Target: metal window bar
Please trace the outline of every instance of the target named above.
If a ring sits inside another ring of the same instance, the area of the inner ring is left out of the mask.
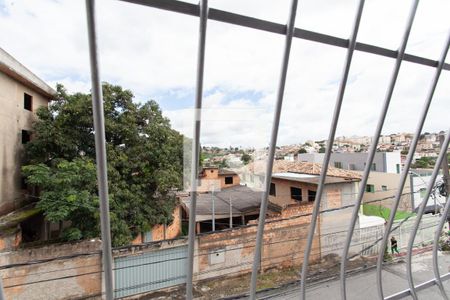
[[[448,300],[449,298],[444,288],[439,269],[438,258],[438,251],[439,241],[444,225],[447,220],[448,215],[450,210],[450,196],[448,196],[446,200],[446,204],[443,211],[440,221],[436,229],[435,235],[433,243],[433,257],[432,255],[433,263],[433,270],[435,277],[436,283],[438,286],[442,295],[445,300]]]
[[[113,293],[114,289],[113,282],[111,239],[109,214],[107,164],[105,135],[103,103],[102,88],[100,78],[98,56],[96,24],[95,13],[95,0],[86,0],[86,7],[90,62],[92,86],[92,99],[95,136],[96,161],[97,175],[100,203],[101,234],[102,242],[102,256],[105,281],[105,291],[107,300],[113,299]]]
[[[414,244],[415,236],[416,235],[429,198],[440,169],[445,155],[446,157],[450,139],[450,127],[449,129],[437,160],[430,180],[428,184],[426,194],[420,206],[419,211],[417,215],[415,220],[413,229],[410,233],[410,237],[408,243],[407,252],[407,256],[406,273],[411,293],[412,298],[416,300],[418,299],[414,284],[412,273],[412,253]]]
[[[196,89],[196,94],[194,116],[194,126],[192,148],[191,183],[191,197],[189,219],[188,242],[188,260],[186,284],[186,298],[189,300],[193,299],[193,275],[195,236],[196,212],[197,189],[198,171],[199,163],[201,116],[203,93],[204,62],[205,58],[206,31],[207,27],[208,11],[208,0],[202,0],[199,4],[200,13],[199,18],[199,32],[197,66]]]
[[[309,261],[318,215],[319,214],[321,201],[329,164],[333,144],[338,123],[346,87],[351,64],[356,44],[357,35],[361,19],[365,0],[360,0],[357,10],[352,31],[349,42],[343,73],[339,88],[328,138],[327,145],[321,171],[312,214],[310,227],[308,233],[301,273],[301,284],[300,291],[301,299],[306,299],[306,281]]]
[[[261,264],[260,260],[261,258],[262,245],[265,221],[268,203],[268,193],[270,188],[273,164],[275,153],[279,126],[284,94],[288,67],[291,47],[294,31],[298,0],[292,0],[291,3],[289,17],[286,27],[286,33],[285,44],[279,81],[276,103],[273,120],[266,170],[263,191],[261,201],[256,240],[254,258],[252,268],[250,288],[250,299],[256,299],[256,290],[258,270]]]
[[[418,0],[414,0],[408,18],[407,23],[401,42],[398,52],[394,68],[382,108],[378,123],[373,138],[362,179],[359,188],[359,193],[353,210],[348,233],[345,241],[343,253],[341,259],[341,268],[340,272],[341,284],[341,298],[346,300],[346,279],[345,277],[347,258],[354,230],[358,216],[361,203],[365,192],[365,188],[367,183],[373,161],[377,148],[378,143],[389,107],[402,62],[410,33],[419,2]],[[383,249],[379,251],[383,253]]]
[[[0,275],[0,300],[5,300],[4,291],[2,282],[2,278]]]
[[[246,16],[215,9],[207,9],[207,14],[203,9],[205,0],[198,5],[183,2],[175,0],[118,0],[120,1],[143,5],[174,12],[197,16],[204,20],[206,32],[206,21],[208,18],[212,20],[279,34],[286,34],[286,26],[281,24]],[[435,68],[439,65],[439,62],[426,58],[414,55],[407,54],[402,51],[396,51],[368,44],[355,42],[354,50],[370,53],[386,57],[396,58],[398,66],[402,60]],[[98,76],[98,69],[95,39],[95,21],[93,10],[94,0],[86,0],[88,15],[88,27],[90,40],[91,62],[91,71],[93,75],[97,74],[97,80],[93,81],[93,87],[100,87],[96,92],[98,101],[101,106],[101,88]],[[345,48],[350,48],[351,46],[348,40],[299,28],[292,28],[292,37],[319,43]],[[102,207],[106,205],[106,209],[102,209],[102,237],[105,243],[104,234],[109,235],[109,230],[105,234],[104,215],[107,221],[107,190],[106,188],[105,202],[102,201]],[[198,127],[198,132],[194,129],[194,143],[198,140],[200,132],[200,113],[197,108],[195,115],[195,123]],[[188,253],[191,266],[190,270],[191,282],[191,291],[192,293],[193,249]],[[199,86],[201,90],[203,80],[197,82],[197,89],[196,106],[200,96],[200,109],[201,107],[201,94],[198,92]],[[99,176],[99,181],[105,186],[107,181],[105,177]],[[450,64],[443,63],[442,70],[450,70]],[[94,120],[97,122],[103,115],[101,110],[101,115],[94,114]],[[429,282],[415,287],[418,289],[422,289],[429,285]],[[270,147],[275,147],[276,141],[276,137],[275,140],[271,139]],[[111,265],[106,262],[104,258],[105,272]],[[104,139],[99,141],[99,143],[96,147],[104,145]],[[388,106],[380,118],[384,119]],[[198,174],[192,170],[194,175],[191,179],[195,177],[194,182]],[[406,294],[413,293],[409,290],[400,293]],[[391,81],[392,90],[395,83],[395,79]],[[193,157],[198,156],[197,151],[193,151]],[[194,158],[193,164],[196,169],[198,167]],[[104,254],[110,254],[110,251],[104,250]],[[193,145],[193,150],[198,149],[198,146]],[[202,52],[200,42],[199,49],[199,54]],[[200,76],[199,71],[197,71],[197,80]],[[378,140],[381,129],[375,139]],[[190,221],[190,233],[193,232]],[[441,277],[445,280],[448,274]],[[265,175],[271,173],[271,168]],[[397,297],[397,294],[386,298],[393,297]],[[199,55],[199,64],[200,66],[200,58],[202,55]],[[203,78],[203,65],[201,75]],[[108,274],[104,279],[107,281]],[[415,8],[418,1],[415,1]],[[203,49],[203,57],[204,59],[204,47]],[[106,156],[104,162],[106,165]],[[286,69],[288,64],[286,61]],[[104,248],[108,246],[104,244]],[[341,284],[345,287],[345,283]],[[191,243],[194,240],[190,239]],[[345,276],[340,279],[345,279]],[[104,194],[105,190],[102,188]],[[386,98],[390,98],[391,95]]]
[[[448,50],[450,37],[449,38],[444,46],[441,57],[438,64],[431,86],[422,110],[421,114],[414,136],[413,140],[410,145],[410,147],[401,176],[396,193],[394,202],[391,208],[391,212],[389,218],[381,244],[381,250],[378,257],[377,264],[377,277],[378,291],[380,298],[384,297],[382,282],[382,265],[384,257],[384,249],[386,248],[391,230],[400,201],[400,200],[413,158],[419,139],[421,133],[429,110],[436,86],[439,79]]]

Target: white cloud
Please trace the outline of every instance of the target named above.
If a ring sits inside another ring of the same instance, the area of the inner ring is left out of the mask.
[[[198,18],[115,1],[98,1],[99,44],[102,79],[122,85],[141,97],[158,99],[161,94],[172,97],[175,104],[161,103],[175,128],[187,134],[191,133],[192,112],[177,104],[182,98],[193,104],[197,52]],[[230,118],[244,114],[249,121],[207,121],[202,129],[203,144],[236,145],[267,144],[273,115],[284,37],[212,21],[208,23],[205,68],[205,106],[220,119]],[[52,84],[62,82],[72,91],[88,91],[90,86],[89,65],[84,1],[62,0],[48,0],[32,1],[19,0],[4,2],[6,13],[0,13],[0,45],[38,75]],[[323,138],[327,137],[346,50],[295,39],[292,49],[278,144],[296,143],[311,138]],[[357,52],[354,57],[338,130],[341,135],[363,134],[371,135],[374,130],[395,60]],[[408,63],[403,63],[383,132],[413,131],[433,74],[433,69]],[[410,0],[392,1],[366,1],[359,36],[360,41],[394,49],[398,47],[410,5]],[[447,14],[450,9],[450,2],[443,0],[432,0],[420,3],[407,52],[436,59],[439,55],[449,26]],[[347,38],[351,29],[357,1],[308,0],[299,2],[296,25],[302,28]],[[218,0],[210,2],[210,6],[285,24],[290,0]],[[450,91],[449,72],[445,71],[439,84],[425,130],[432,131],[446,129]]]

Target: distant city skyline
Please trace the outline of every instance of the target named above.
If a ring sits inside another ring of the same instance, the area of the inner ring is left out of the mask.
[[[115,1],[98,1],[99,48],[102,80],[133,90],[137,100],[155,99],[174,127],[188,137],[192,135],[192,109],[194,101],[198,18],[163,11]],[[201,144],[222,146],[235,145],[261,147],[268,145],[282,52],[283,36],[232,26],[212,21],[208,23],[205,69],[204,108],[220,111],[202,125]],[[70,92],[87,92],[90,88],[90,79],[84,2],[68,0],[12,1],[0,0],[0,43],[2,47],[52,86],[58,82],[64,84]],[[315,138],[326,140],[342,71],[345,49],[294,39],[280,126],[278,144],[284,145]],[[395,60],[356,51],[354,57],[336,136],[357,134],[371,136],[374,131]],[[413,132],[433,74],[433,68],[403,62],[383,132]],[[411,1],[395,1],[381,0],[366,3],[358,36],[358,41],[397,50]],[[448,28],[446,12],[450,11],[450,2],[442,0],[429,0],[426,5],[419,5],[406,52],[435,60],[439,57]],[[357,2],[302,1],[295,26],[348,39]],[[286,24],[289,1],[251,0],[245,1],[217,0],[209,5],[216,8]],[[450,73],[443,70],[423,131],[436,131],[447,127],[448,104],[450,100]],[[236,113],[246,118],[235,119]]]

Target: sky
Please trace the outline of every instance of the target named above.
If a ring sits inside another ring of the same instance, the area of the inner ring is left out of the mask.
[[[132,90],[138,103],[152,99],[158,102],[174,128],[192,137],[199,18],[122,2],[117,0],[97,0],[97,8],[101,80]],[[284,36],[212,21],[208,21],[206,43],[203,122],[201,136],[202,145],[224,147],[228,146],[259,147],[268,145],[281,65]],[[84,0],[0,0],[0,46],[50,85],[62,82],[70,92],[88,92],[90,88],[90,76]],[[292,46],[277,145],[296,144],[310,139],[318,140],[327,138],[346,53],[345,49],[294,39]],[[373,135],[394,65],[393,59],[355,51],[336,136]],[[414,131],[434,73],[434,68],[403,62],[383,130],[384,134]],[[357,41],[397,50],[399,46],[412,0],[366,0]],[[429,0],[420,2],[406,52],[438,60],[450,28],[450,2],[446,0]],[[345,38],[349,37],[358,1],[299,0],[296,27]],[[210,7],[255,17],[283,24],[287,22],[290,0],[209,0]],[[449,129],[450,71],[444,71],[436,90],[424,131],[434,132]]]

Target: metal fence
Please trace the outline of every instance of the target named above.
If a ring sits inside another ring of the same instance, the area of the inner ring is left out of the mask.
[[[269,188],[281,114],[292,40],[295,38],[347,49],[343,72],[332,118],[323,165],[313,211],[301,275],[301,298],[305,299],[306,279],[308,275],[308,264],[329,161],[354,51],[360,51],[395,59],[394,67],[373,138],[359,190],[342,255],[341,270],[341,298],[346,300],[346,270],[347,258],[360,206],[376,149],[402,62],[406,61],[434,68],[435,74],[423,107],[405,164],[380,249],[384,249],[387,244],[389,235],[394,222],[394,218],[423,125],[437,84],[442,70],[450,70],[450,65],[445,63],[450,41],[450,34],[447,38],[441,56],[438,61],[405,53],[406,47],[418,5],[419,0],[413,0],[409,15],[399,47],[396,51],[368,44],[357,42],[357,35],[365,0],[360,0],[356,10],[352,31],[348,40],[295,27],[295,23],[298,0],[292,0],[287,24],[280,24],[208,7],[208,0],[203,0],[197,5],[174,0],[117,0],[179,13],[199,18],[198,57],[193,141],[192,150],[191,186],[195,188],[198,174],[199,154],[199,140],[200,136],[206,32],[208,19],[285,36],[284,48],[273,120],[265,179],[265,190],[262,196],[260,215],[250,288],[250,299],[256,299],[256,282],[260,259],[265,217],[268,202],[267,195]],[[103,105],[98,60],[95,9],[95,0],[86,0],[90,57],[91,65],[93,106],[98,177],[99,186],[103,248],[103,259],[106,299],[113,299],[113,280],[107,181]],[[435,285],[439,287],[443,297],[447,299],[441,278],[448,279],[450,275],[446,274],[442,276],[439,274],[437,256],[438,239],[450,207],[450,200],[446,203],[444,213],[437,228],[433,244],[433,266],[435,278],[425,283],[416,286],[412,279],[411,261],[412,249],[417,231],[428,199],[450,141],[450,130],[448,131],[427,189],[426,197],[420,208],[408,241],[407,268],[409,288],[394,295],[385,296],[381,279],[383,259],[383,251],[379,251],[377,267],[377,285],[380,299],[398,299],[409,295],[417,300],[417,291]],[[193,299],[193,270],[194,256],[196,191],[193,189],[189,220],[189,240],[186,273],[186,299]]]
[[[186,271],[187,249],[186,245],[179,247],[162,249],[155,251],[142,253],[114,258],[115,267],[114,269],[115,289],[114,297],[119,298],[137,294],[174,286],[182,284],[186,282]]]

